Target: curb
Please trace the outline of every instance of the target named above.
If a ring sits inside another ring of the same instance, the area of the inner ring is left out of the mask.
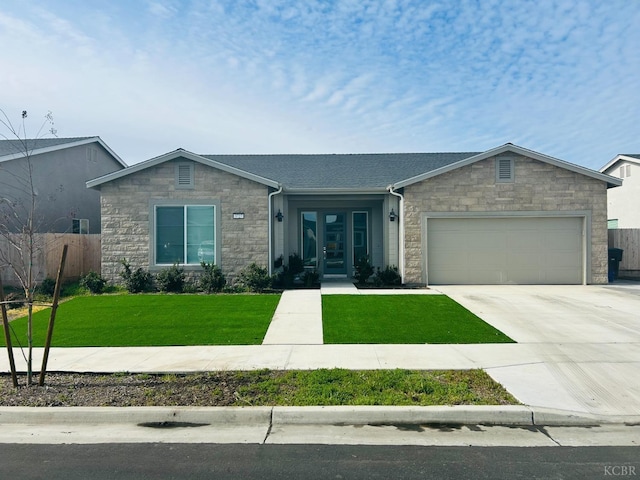
[[[363,406],[310,406],[306,407],[0,407],[0,424],[96,424],[185,423],[220,425],[262,425],[273,426],[296,425],[380,425],[397,424],[416,425],[439,424],[466,425],[538,426],[565,426],[586,427],[609,424],[640,425],[640,415],[626,416],[595,415],[586,413],[522,406],[435,406],[431,407]]]
[[[0,424],[121,424],[158,423],[169,423],[174,422],[189,423],[239,425],[266,424],[271,423],[272,407],[0,407]]]

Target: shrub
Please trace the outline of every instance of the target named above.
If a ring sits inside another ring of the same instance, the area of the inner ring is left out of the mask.
[[[354,276],[357,281],[357,283],[361,285],[365,284],[374,272],[374,269],[370,263],[368,257],[360,257],[356,263],[355,268],[355,274]]]
[[[55,287],[56,281],[51,278],[45,278],[36,289],[36,293],[47,296],[53,296],[55,291]]]
[[[320,279],[319,273],[315,270],[307,270],[302,274],[301,278],[305,287],[312,287],[318,284]]]
[[[182,293],[184,289],[185,279],[184,269],[179,267],[175,264],[163,270],[156,275],[156,281],[159,289],[163,292]]]
[[[141,268],[132,271],[131,266],[124,258],[121,262],[123,266],[123,271],[119,274],[125,281],[125,285],[128,291],[131,293],[145,292],[151,290],[152,286],[152,275]]]
[[[9,292],[5,297],[6,304],[8,309],[15,309],[20,308],[24,306],[25,302],[24,296],[19,293],[15,292]]]
[[[268,275],[268,270],[264,267],[259,267],[256,263],[252,263],[241,271],[238,278],[240,284],[250,291],[253,292],[262,292],[266,289],[271,287],[272,283],[272,277]]]
[[[304,272],[304,265],[303,260],[297,253],[293,253],[289,258],[288,268],[294,276]]]
[[[286,288],[290,288],[293,287],[296,276],[304,272],[304,264],[302,259],[297,253],[293,253],[293,254],[289,256],[289,263],[286,265],[282,265],[283,270],[278,275],[277,280],[280,285]]]
[[[397,286],[401,285],[401,277],[398,272],[398,268],[394,266],[388,266],[383,270],[377,269],[375,281],[376,285],[383,286]]]
[[[222,292],[226,285],[226,278],[219,266],[202,262],[201,265],[203,269],[203,272],[199,279],[199,286],[201,290],[207,293],[215,293]]]
[[[102,278],[100,274],[90,271],[88,274],[81,278],[80,282],[80,286],[88,290],[94,294],[99,294],[103,292],[106,284],[106,280]]]

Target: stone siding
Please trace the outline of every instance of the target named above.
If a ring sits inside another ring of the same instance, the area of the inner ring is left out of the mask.
[[[121,260],[125,257],[135,269],[139,267],[157,271],[159,267],[150,266],[150,223],[152,212],[151,202],[155,200],[200,201],[219,202],[221,224],[216,227],[217,240],[220,244],[221,257],[220,266],[230,281],[245,267],[253,262],[265,267],[268,262],[268,186],[194,162],[195,189],[175,189],[175,162],[184,163],[185,159],[175,159],[101,185],[102,238],[102,275],[109,281],[120,282]],[[244,212],[244,219],[233,219],[233,212]],[[186,267],[187,273],[198,272],[199,267]]]
[[[573,211],[591,211],[591,270],[587,274],[587,282],[595,284],[607,283],[608,257],[607,248],[607,194],[606,183],[559,167],[522,156],[514,156],[515,179],[513,183],[496,183],[495,156],[406,187],[404,192],[405,200],[405,281],[409,283],[424,283],[423,269],[425,254],[422,250],[422,221],[424,213],[447,212],[499,212],[522,211],[544,212]]]

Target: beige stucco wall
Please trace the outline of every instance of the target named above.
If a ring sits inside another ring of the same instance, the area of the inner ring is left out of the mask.
[[[153,200],[202,201],[219,202],[219,211],[220,224],[217,230],[217,240],[221,241],[220,266],[225,274],[232,279],[246,266],[253,262],[267,267],[268,259],[268,187],[250,180],[194,162],[195,189],[175,189],[175,162],[184,163],[184,159],[176,159],[129,175],[101,185],[102,238],[102,275],[109,281],[120,282],[119,272],[123,269],[120,262],[124,257],[135,267],[150,268],[150,244],[149,231]],[[244,219],[233,219],[233,212],[244,212]]]
[[[514,160],[515,178],[513,183],[497,183],[495,179],[495,156],[406,187],[404,192],[405,200],[405,282],[410,283],[424,283],[423,267],[427,252],[423,252],[422,221],[425,213],[450,212],[466,212],[472,215],[484,212],[517,212],[521,211],[540,212],[591,212],[591,230],[586,237],[590,239],[590,269],[587,273],[587,282],[597,284],[607,283],[607,196],[606,183],[556,166],[521,156],[510,155]]]

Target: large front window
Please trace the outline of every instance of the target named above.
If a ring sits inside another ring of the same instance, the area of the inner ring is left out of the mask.
[[[160,265],[182,264],[191,265],[196,265],[202,262],[215,263],[215,207],[211,205],[186,205],[182,206],[156,206],[155,213],[155,264]]]

